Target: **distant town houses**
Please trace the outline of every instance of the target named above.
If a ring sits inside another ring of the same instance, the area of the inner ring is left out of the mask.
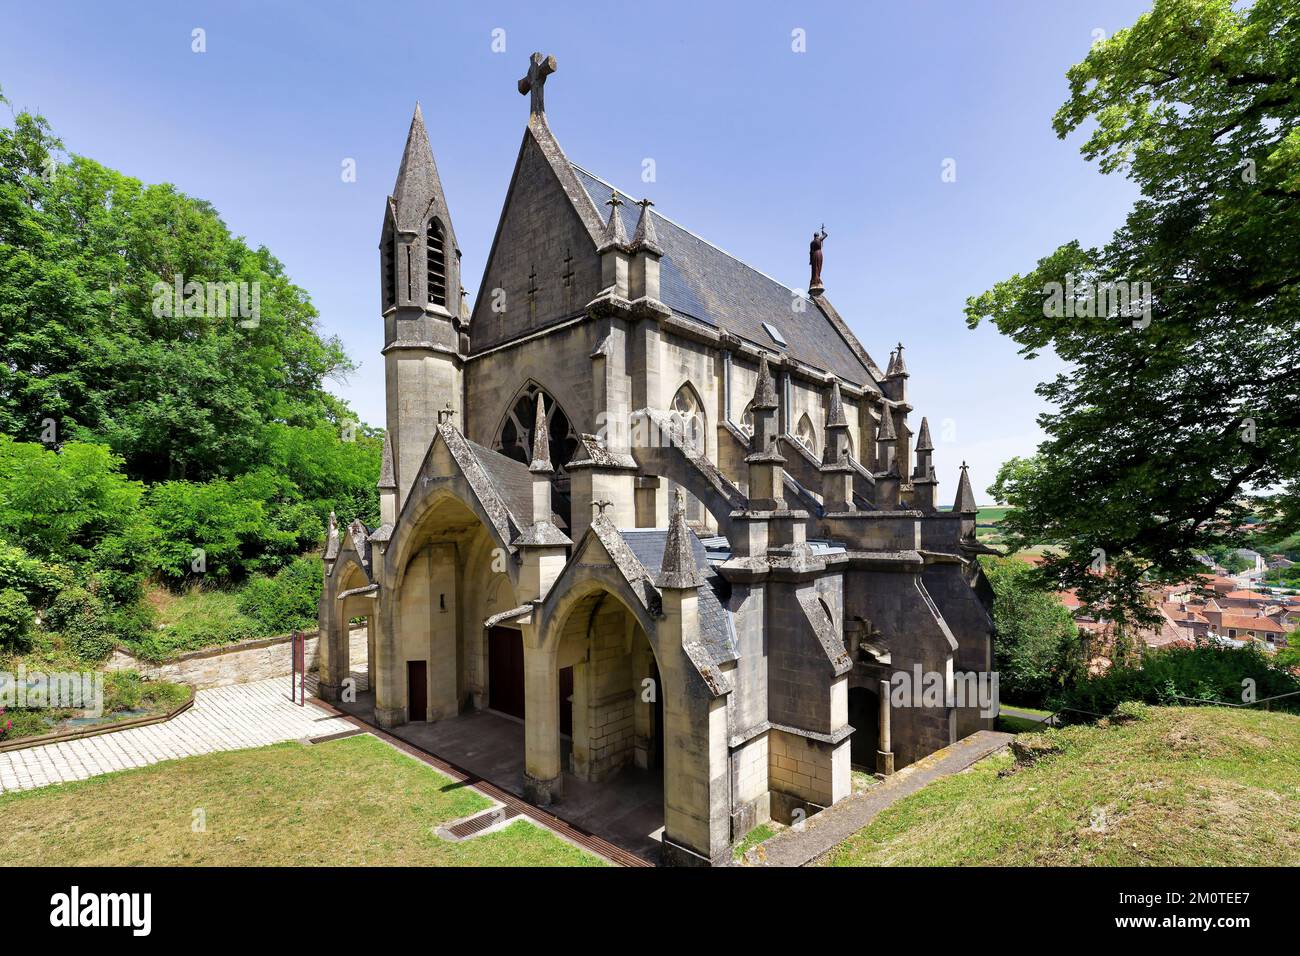
[[[1151,599],[1159,614],[1159,624],[1130,632],[1130,646],[1165,647],[1174,644],[1210,641],[1230,646],[1245,646],[1252,643],[1269,653],[1288,645],[1287,635],[1300,627],[1300,597],[1243,586],[1245,574],[1229,577],[1222,573],[1208,573],[1189,583],[1152,589]],[[1062,591],[1057,596],[1073,615],[1082,636],[1090,672],[1099,673],[1109,668],[1117,636],[1114,623],[1084,607],[1074,591]],[[1042,559],[1025,555],[1025,560],[1035,563]]]

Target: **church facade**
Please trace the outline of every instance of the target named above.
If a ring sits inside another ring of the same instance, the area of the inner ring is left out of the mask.
[[[913,429],[902,345],[881,370],[831,305],[820,278],[821,234],[814,237],[810,289],[792,290],[745,265],[567,158],[548,126],[543,93],[555,59],[534,54],[519,91],[530,95],[530,113],[478,295],[468,304],[453,222],[418,106],[384,220],[378,249],[387,417],[377,527],[330,528],[320,611],[320,693],[337,700],[347,686],[349,621],[367,619],[375,721],[386,728],[489,708],[524,723],[521,792],[537,805],[563,804],[565,777],[602,783],[636,767],[663,775],[663,860],[680,864],[727,863],[733,844],[769,818],[787,822],[849,796],[854,766],[886,775],[990,723],[983,711],[946,693],[939,702],[890,701],[894,674],[936,674],[950,692],[959,672],[988,673],[992,666],[991,593],[976,564],[975,504],[964,466],[953,509],[939,510],[928,424]]]

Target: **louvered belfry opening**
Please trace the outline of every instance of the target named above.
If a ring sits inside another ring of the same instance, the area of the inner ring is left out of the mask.
[[[446,308],[447,302],[447,285],[443,230],[436,218],[429,221],[426,233],[426,253],[427,297],[430,304]]]
[[[388,308],[396,304],[395,248],[397,243],[394,235],[388,235],[382,245],[382,274],[381,279],[384,308]]]

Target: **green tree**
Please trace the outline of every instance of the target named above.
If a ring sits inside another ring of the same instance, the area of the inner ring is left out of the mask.
[[[268,462],[268,424],[338,429],[351,413],[323,389],[323,381],[353,368],[336,338],[321,336],[308,294],[290,282],[281,264],[264,248],[252,248],[230,232],[209,203],[180,194],[172,185],[147,185],[81,156],[66,157],[43,117],[19,112],[12,128],[0,128],[0,433],[36,440],[52,420],[58,437],[106,442],[124,461],[128,476],[148,481],[236,476]],[[226,293],[243,282],[250,313],[257,290],[257,316],[245,317],[229,299],[203,296],[202,309],[189,309],[190,295],[168,302],[158,289],[174,289],[177,280]]]
[[[1238,574],[1250,568],[1251,564],[1242,556],[1234,551],[1225,558],[1222,565],[1229,574]]]
[[[1056,541],[1064,551],[1041,566],[1045,586],[1076,589],[1084,601],[1105,608],[1113,621],[1151,620],[1141,592],[1151,582],[1185,580],[1203,569],[1195,557],[1213,544],[1243,545],[1251,495],[1281,490],[1266,510],[1274,530],[1285,535],[1300,523],[1300,292],[1300,14],[1293,0],[1261,0],[1244,7],[1229,0],[1156,0],[1153,9],[1094,49],[1068,73],[1071,94],[1054,119],[1057,135],[1087,130],[1082,152],[1106,173],[1124,173],[1142,193],[1122,228],[1100,249],[1069,242],[1037,262],[1036,267],[968,300],[967,319],[972,328],[987,317],[1030,358],[1051,348],[1070,368],[1036,390],[1056,408],[1039,419],[1047,437],[1031,467],[1005,477],[1001,498],[1015,506],[1003,524],[1015,544]],[[1096,292],[1110,282],[1149,283],[1150,318],[1097,306]]]
[[[981,566],[994,592],[995,668],[999,675],[999,690],[1002,697],[1026,705],[1041,703],[1050,693],[1063,687],[1075,677],[1080,666],[1080,647],[1078,629],[1070,612],[1055,595],[1042,591],[1036,584],[1032,566],[1017,558],[981,558]]]
[[[138,535],[143,485],[120,474],[121,460],[104,445],[67,442],[60,453],[36,443],[19,442],[0,434],[0,533],[32,554],[54,561],[92,562],[103,548],[113,548],[116,540]]]
[[[1275,656],[1275,661],[1277,665],[1285,668],[1300,669],[1300,627],[1289,633],[1286,638],[1288,646],[1277,649]]]

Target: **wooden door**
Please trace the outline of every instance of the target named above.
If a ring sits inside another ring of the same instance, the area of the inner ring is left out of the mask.
[[[489,707],[494,710],[523,719],[525,715],[524,670],[522,635],[518,630],[501,627],[494,627],[489,630]]]
[[[408,721],[427,721],[428,717],[427,690],[427,665],[425,661],[407,661],[408,703]]]

